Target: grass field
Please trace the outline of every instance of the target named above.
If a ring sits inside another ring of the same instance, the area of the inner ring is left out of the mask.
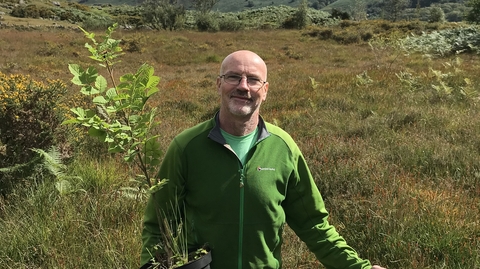
[[[143,62],[153,65],[157,75],[161,77],[160,92],[151,102],[158,107],[163,150],[177,133],[209,117],[218,105],[215,82],[221,60],[229,53],[239,49],[253,50],[263,57],[269,68],[270,92],[261,112],[265,119],[280,126],[292,135],[302,150],[331,213],[330,220],[361,256],[391,269],[418,268],[480,268],[480,118],[478,94],[463,96],[439,90],[446,82],[451,88],[463,89],[469,85],[469,90],[480,92],[480,55],[464,54],[430,58],[385,47],[380,42],[373,46],[361,41],[347,45],[310,36],[307,31],[291,30],[250,31],[230,33],[119,31],[113,35],[124,40],[122,45],[126,53],[115,69],[117,75],[135,71]],[[123,189],[131,186],[129,169],[117,157],[105,155],[97,142],[66,134],[69,139],[68,175],[81,177],[73,183],[78,191],[68,195],[60,195],[54,187],[55,178],[44,174],[38,174],[16,185],[8,195],[0,197],[0,268],[137,268],[139,260],[141,223],[145,197],[140,191],[133,199]],[[93,64],[88,58],[88,52],[83,46],[87,41],[79,30],[48,30],[20,31],[12,29],[0,29],[0,73],[28,75],[35,80],[60,79],[66,83],[71,97],[80,90],[71,83],[68,63],[77,63],[86,67]],[[322,268],[313,256],[291,231],[286,229],[284,250],[284,269]]]

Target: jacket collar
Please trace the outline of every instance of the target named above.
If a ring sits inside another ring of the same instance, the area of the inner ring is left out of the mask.
[[[227,143],[225,139],[222,135],[220,129],[219,116],[219,112],[217,112],[212,120],[213,122],[214,120],[214,126],[210,132],[209,133],[208,137],[214,141],[215,141],[223,145],[227,144]],[[258,126],[259,130],[257,138],[257,143],[264,139],[271,135],[270,134],[266,128],[266,124],[261,116],[259,116],[259,121]]]

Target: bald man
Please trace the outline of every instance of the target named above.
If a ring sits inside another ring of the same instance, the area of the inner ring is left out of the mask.
[[[192,250],[208,243],[213,260],[210,265],[210,269],[278,269],[282,267],[281,248],[284,225],[288,224],[325,267],[335,269],[345,268],[356,269],[366,268],[381,269],[380,265],[372,267],[368,260],[362,259],[356,253],[328,222],[328,214],[322,198],[300,150],[288,133],[278,127],[264,121],[260,115],[261,104],[266,100],[269,88],[266,63],[252,51],[241,50],[232,53],[223,60],[216,82],[217,91],[220,97],[220,109],[213,118],[181,132],[170,144],[160,168],[159,178],[169,179],[168,185],[150,197],[145,211],[142,237],[143,243],[141,259],[142,268],[147,268],[155,259],[153,247],[162,240],[157,213],[167,211],[172,202],[185,209],[183,221],[187,227],[188,245]]]

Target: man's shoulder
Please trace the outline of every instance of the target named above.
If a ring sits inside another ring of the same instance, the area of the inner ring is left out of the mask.
[[[205,138],[214,126],[215,123],[213,119],[212,119],[201,122],[194,126],[184,130],[175,137],[176,141],[182,143],[187,143],[193,139],[203,134],[205,134]]]
[[[265,122],[265,126],[267,130],[270,134],[275,136],[279,138],[285,142],[291,149],[296,148],[297,148],[297,146],[294,140],[289,133],[288,133],[280,127],[268,122]]]

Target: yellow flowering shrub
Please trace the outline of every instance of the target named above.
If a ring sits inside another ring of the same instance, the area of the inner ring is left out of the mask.
[[[55,139],[55,133],[62,121],[63,116],[66,112],[59,104],[61,99],[63,99],[67,91],[66,85],[62,82],[58,80],[52,80],[45,83],[34,81],[28,76],[19,74],[9,75],[0,72],[0,149],[0,167],[9,166],[13,164],[22,163],[28,161],[35,153],[29,149],[34,148],[46,149],[52,145]]]

